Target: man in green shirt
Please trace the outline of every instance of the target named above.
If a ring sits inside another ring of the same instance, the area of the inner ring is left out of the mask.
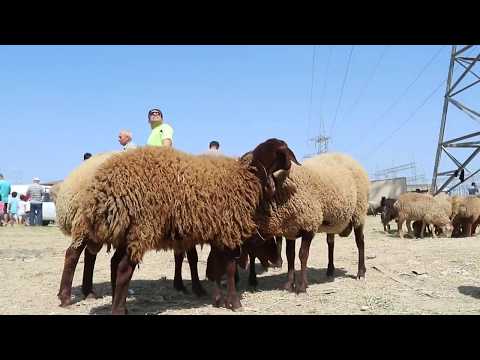
[[[163,116],[162,112],[158,109],[151,109],[148,114],[148,119],[152,130],[148,139],[147,145],[152,146],[167,146],[172,147],[173,133],[173,128],[169,125],[163,122]]]

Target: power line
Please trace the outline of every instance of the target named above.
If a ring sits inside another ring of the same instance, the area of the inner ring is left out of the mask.
[[[332,125],[331,126],[330,133],[332,136],[335,125],[337,116],[337,115],[343,96],[344,89],[349,70],[353,51],[354,47],[354,45],[353,44],[350,50],[349,56],[345,73],[343,81],[340,95],[338,103],[336,109]]]
[[[310,96],[307,125],[307,146],[308,144],[308,135],[310,128],[311,118],[313,99],[314,79],[315,65],[316,47],[314,44],[313,49],[312,60],[311,79]]]
[[[375,65],[374,64],[373,70],[370,75],[365,82],[357,97],[350,107],[346,112],[344,118],[343,116],[343,120],[347,118],[347,116],[351,114],[353,110],[358,104],[363,95],[364,95],[366,90],[371,83],[378,70],[381,63],[390,46],[391,45],[386,45],[381,53],[379,58]]]
[[[332,54],[333,48],[332,44],[330,46],[325,69],[323,86],[322,87],[322,91],[320,99],[320,116],[319,133],[324,134],[325,134],[325,125],[323,117],[323,101],[325,97],[327,86],[327,76],[329,72],[330,62]]]
[[[367,160],[382,146],[394,135],[406,125],[416,114],[430,99],[445,83],[447,79],[444,79],[422,102],[410,115],[407,119],[403,122],[393,131],[381,142],[367,155]]]
[[[403,98],[413,86],[420,78],[426,70],[440,54],[443,49],[444,49],[446,45],[443,45],[429,60],[422,68],[415,78],[406,88],[396,100],[369,126],[369,130],[372,134],[372,131],[375,127],[379,120],[383,119],[387,115]]]

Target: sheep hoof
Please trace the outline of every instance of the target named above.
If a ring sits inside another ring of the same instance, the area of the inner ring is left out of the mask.
[[[58,297],[61,302],[59,306],[62,307],[67,307],[73,304],[73,302],[70,296],[63,296],[59,294]]]
[[[328,267],[327,270],[326,274],[328,278],[329,277],[334,277],[335,269],[334,267]]]
[[[271,266],[273,268],[282,268],[283,264],[283,262],[284,261],[280,260],[279,261],[275,263],[271,263],[270,267]]]
[[[202,297],[207,295],[207,293],[201,285],[193,286],[192,284],[192,290],[194,294],[198,297]]]
[[[85,300],[91,300],[98,299],[98,297],[96,293],[92,291],[93,292],[88,293],[86,296],[84,295]]]
[[[284,289],[288,291],[289,292],[294,292],[294,286],[293,282],[289,282],[291,281],[287,282],[284,286]]]
[[[223,299],[223,295],[221,294],[216,294],[213,298],[213,306],[218,308],[221,307],[224,302]]]
[[[248,284],[249,282],[249,286],[256,288],[258,284],[258,282],[256,278],[250,278]]]
[[[125,308],[123,308],[118,309],[112,309],[112,315],[128,315],[128,310]]]
[[[184,285],[183,282],[175,282],[174,280],[174,289],[181,292],[185,294],[188,294],[188,291]]]
[[[296,294],[302,293],[306,293],[306,290],[308,286],[306,283],[302,283],[298,284],[295,288],[296,292]]]
[[[365,271],[361,272],[358,272],[356,279],[359,280],[365,280]]]
[[[226,299],[225,300],[225,307],[234,311],[241,309],[242,306],[239,299],[238,295],[227,295]]]

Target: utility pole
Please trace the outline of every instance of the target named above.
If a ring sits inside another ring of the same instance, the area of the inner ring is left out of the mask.
[[[436,155],[432,179],[431,192],[435,195],[442,191],[450,192],[464,182],[478,173],[480,169],[472,172],[466,167],[476,156],[480,151],[480,131],[469,133],[459,137],[445,141],[444,139],[446,127],[448,109],[450,104],[452,105],[474,120],[480,122],[480,112],[466,106],[458,100],[457,95],[464,92],[480,82],[480,76],[473,71],[475,66],[480,61],[480,50],[478,45],[457,46],[453,44],[452,48],[442,115]],[[451,152],[454,148],[473,149],[472,153],[462,162],[457,159]],[[454,169],[440,172],[439,167],[442,153],[445,153],[450,160],[454,163]],[[454,80],[454,69],[460,66],[463,71]],[[468,50],[475,50],[473,55],[466,57],[464,53]],[[466,79],[468,74],[473,76],[477,79],[474,81]],[[459,182],[448,187],[456,177]],[[438,177],[448,177],[445,181],[441,182]],[[465,172],[469,173],[465,178]]]
[[[309,139],[309,141],[314,142],[316,151],[312,154],[308,154],[303,157],[305,158],[309,158],[313,156],[328,152],[328,143],[330,139],[330,137],[326,136],[320,134],[320,135],[313,138]]]

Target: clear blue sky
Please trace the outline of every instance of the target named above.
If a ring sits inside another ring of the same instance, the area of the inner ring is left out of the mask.
[[[316,149],[306,140],[318,134],[321,118],[325,121],[327,133],[333,137],[329,149],[348,153],[361,162],[369,172],[415,160],[420,170],[430,179],[433,166],[445,88],[444,84],[404,127],[374,153],[373,149],[408,118],[421,103],[447,76],[450,46],[445,46],[396,106],[381,119],[377,120],[406,89],[441,46],[366,46],[356,45],[353,49],[350,66],[334,127],[331,131],[352,46],[317,46],[311,107],[312,64],[313,46],[0,46],[0,126],[2,137],[0,156],[0,171],[9,179],[29,183],[33,175],[45,180],[62,179],[82,161],[84,151],[95,153],[121,148],[116,139],[120,128],[130,129],[138,146],[145,144],[149,131],[147,112],[149,108],[160,107],[164,113],[166,122],[174,127],[174,147],[196,154],[205,151],[210,140],[220,140],[222,151],[229,155],[241,155],[269,137],[283,138],[300,158]],[[455,130],[460,132],[475,129],[475,122],[463,118]],[[351,108],[363,88],[358,104]],[[376,68],[383,51],[385,56]]]

